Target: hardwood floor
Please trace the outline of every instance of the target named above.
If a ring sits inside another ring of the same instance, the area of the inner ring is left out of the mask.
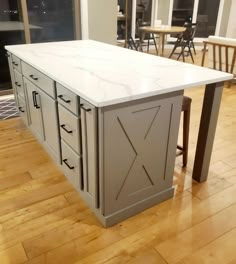
[[[199,123],[203,94],[204,90],[200,87],[189,90],[185,93],[193,99],[191,114],[189,164],[185,170],[181,166],[181,157],[177,157],[174,177],[175,193],[174,197],[110,228],[104,229],[53,162],[45,152],[19,118],[12,119],[0,122],[0,264],[12,264],[68,264],[72,263],[91,264],[95,263],[118,264],[124,263],[133,264],[160,264],[170,263],[213,264],[236,263],[236,141],[235,137],[236,129],[236,84],[229,88],[225,88],[223,96],[208,181],[200,184],[193,181],[191,175]],[[199,63],[201,56],[200,51],[195,60]]]

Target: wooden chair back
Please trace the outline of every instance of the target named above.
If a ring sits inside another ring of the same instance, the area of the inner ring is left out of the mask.
[[[230,73],[234,74],[235,77],[236,75],[236,64],[235,66],[236,58],[236,39],[219,37],[213,36],[209,36],[208,41],[204,41],[204,46],[202,60],[202,64],[200,65],[204,66],[205,59],[205,55],[208,47],[208,67],[213,69]]]

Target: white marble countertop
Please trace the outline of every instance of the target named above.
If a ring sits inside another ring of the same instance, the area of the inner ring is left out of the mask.
[[[233,75],[185,63],[118,47],[89,40],[82,41],[72,41],[48,43],[8,46],[6,46],[6,49],[75,93],[96,106],[100,107],[152,96],[190,88],[201,85],[232,79]]]

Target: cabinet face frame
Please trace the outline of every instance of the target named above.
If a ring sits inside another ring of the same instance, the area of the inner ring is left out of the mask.
[[[99,189],[98,160],[98,135],[97,126],[98,128],[97,119],[97,108],[86,101],[80,98],[81,129],[82,147],[82,153],[83,175],[83,191],[88,194],[87,196],[90,201],[87,202],[91,203],[95,208],[99,208]]]
[[[18,99],[15,83],[15,79],[13,67],[12,62],[12,54],[9,52],[7,52],[7,56],[9,68],[10,72],[11,80],[13,91],[14,96],[16,101],[16,105],[18,108]]]
[[[60,146],[59,134],[59,130],[58,125],[59,127],[58,116],[58,111],[57,102],[47,94],[39,88],[38,91],[40,98],[42,120],[44,139],[45,142],[52,153],[52,154],[56,159],[58,163],[61,163]]]

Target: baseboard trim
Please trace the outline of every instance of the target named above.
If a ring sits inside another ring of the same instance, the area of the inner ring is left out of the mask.
[[[97,217],[102,223],[104,227],[109,227],[114,225],[120,222],[145,210],[164,201],[173,197],[174,193],[174,189],[175,188],[171,187],[170,188],[165,190],[165,191],[159,193],[139,202],[123,209],[111,215],[107,216],[102,216],[99,210],[95,210],[91,208]]]

